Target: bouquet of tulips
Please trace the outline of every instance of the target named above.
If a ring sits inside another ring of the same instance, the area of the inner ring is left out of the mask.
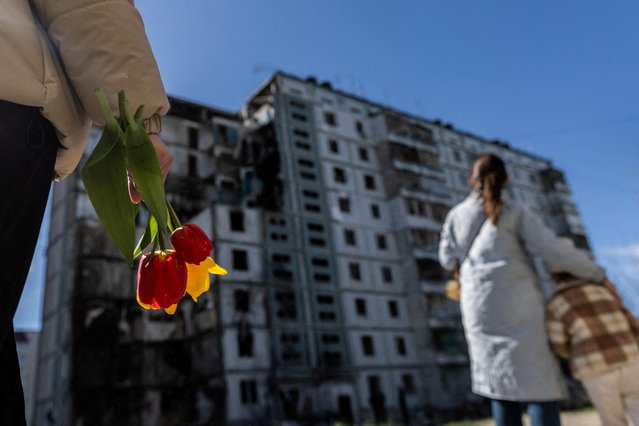
[[[113,114],[103,90],[97,90],[96,95],[106,120],[106,124],[100,140],[88,159],[81,174],[86,191],[103,226],[126,261],[132,266],[136,258],[141,255],[138,268],[137,301],[145,309],[163,309],[170,314],[174,313],[181,298],[187,293],[195,300],[210,287],[209,273],[223,275],[227,273],[225,269],[217,265],[209,255],[213,247],[207,235],[195,224],[182,225],[165,195],[163,178],[155,149],[142,124],[141,118],[143,106],[138,107],[134,114],[124,92],[118,94],[119,117]],[[149,217],[146,229],[136,245],[135,240],[135,219],[140,207],[131,201],[128,192],[127,168],[132,176],[149,212]],[[167,247],[165,236],[168,232],[171,248]],[[151,243],[151,252],[142,253]]]

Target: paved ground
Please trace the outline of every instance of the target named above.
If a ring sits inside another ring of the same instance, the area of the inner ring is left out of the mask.
[[[562,426],[600,426],[601,424],[597,413],[593,410],[582,410],[584,411],[562,412]],[[484,420],[486,421],[466,422],[453,423],[454,426],[494,426],[494,422],[491,420]],[[527,418],[525,424],[525,426],[531,426]]]

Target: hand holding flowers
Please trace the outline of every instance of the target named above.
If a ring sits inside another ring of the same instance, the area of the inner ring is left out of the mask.
[[[216,264],[209,256],[213,247],[207,236],[196,224],[181,225],[173,209],[166,199],[163,181],[173,157],[156,135],[147,136],[141,121],[143,105],[133,114],[123,92],[118,93],[119,117],[113,115],[104,92],[97,90],[96,94],[106,119],[106,125],[101,138],[82,171],[82,178],[88,195],[105,229],[127,262],[132,265],[135,258],[142,254],[139,264],[137,298],[140,305],[148,309],[163,309],[173,315],[179,301],[187,292],[195,300],[210,287],[209,273],[224,275],[228,272]],[[149,209],[149,220],[144,233],[135,247],[135,217],[138,213],[140,200]],[[168,231],[174,250],[168,249],[165,245],[164,236]],[[150,243],[154,243],[150,252],[141,254]],[[164,149],[157,150],[158,140]],[[156,152],[160,153],[160,161]]]

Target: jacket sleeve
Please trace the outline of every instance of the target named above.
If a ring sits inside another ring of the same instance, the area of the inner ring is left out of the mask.
[[[458,246],[452,224],[452,212],[449,212],[443,225],[441,235],[439,246],[438,255],[441,266],[448,271],[453,271],[459,267],[459,263]]]
[[[569,339],[562,321],[557,316],[553,308],[552,302],[550,303],[547,308],[546,316],[548,337],[550,345],[554,353],[564,358],[569,358],[570,352]]]
[[[161,127],[161,117],[168,111],[169,105],[156,62],[147,38],[142,20],[132,1],[126,0],[34,0],[36,11],[51,40],[57,49],[68,79],[88,114],[96,125],[103,125],[104,121],[94,93],[96,88],[102,88],[108,96],[113,110],[117,112],[117,92],[123,89],[134,110],[141,104],[145,105],[143,116],[148,133],[158,133]]]
[[[525,246],[533,254],[539,255],[550,272],[568,272],[578,277],[596,282],[601,282],[605,276],[604,270],[598,267],[586,254],[575,247],[571,240],[564,238],[559,238],[547,227],[543,224],[539,218],[527,209],[522,207],[519,223],[519,232]]]

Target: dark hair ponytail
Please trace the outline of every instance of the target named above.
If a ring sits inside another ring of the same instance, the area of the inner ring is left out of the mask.
[[[487,216],[491,220],[494,225],[497,225],[503,205],[501,194],[503,186],[508,177],[504,162],[498,156],[491,154],[483,154],[476,159],[473,165],[473,170],[471,178],[471,182],[475,184],[479,182],[480,194],[484,201],[484,210]]]

